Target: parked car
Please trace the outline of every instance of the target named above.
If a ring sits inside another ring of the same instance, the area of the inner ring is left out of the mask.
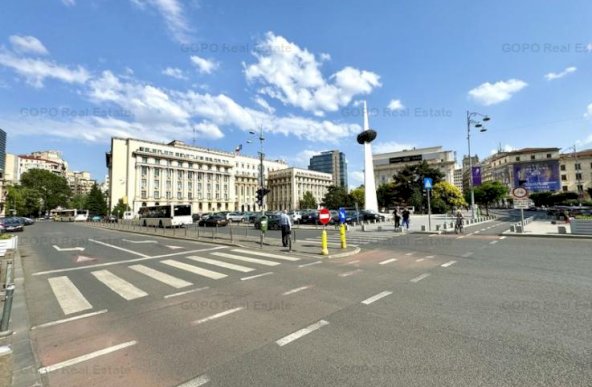
[[[261,215],[260,213],[250,213],[248,217],[248,222],[254,224],[256,221]]]
[[[13,217],[9,217],[1,220],[0,221],[5,232],[20,232],[24,231],[24,224],[20,219],[20,218]]]
[[[310,211],[302,214],[301,221],[302,224],[317,224],[318,218],[318,213],[315,209],[315,211]]]
[[[280,216],[276,214],[272,214],[274,215],[267,216],[268,226],[267,225],[268,230],[278,230],[281,228],[280,225]],[[255,229],[260,229],[261,225],[261,217],[260,217],[255,221],[254,225]]]
[[[118,221],[118,220],[117,216],[113,215],[110,215],[105,217],[105,221],[111,223],[117,223]]]
[[[299,211],[292,211],[288,212],[289,217],[290,216],[293,223],[296,224],[300,223],[302,219],[302,213]]]
[[[213,216],[209,216],[205,219],[200,220],[198,224],[198,226],[203,227],[216,227],[216,226],[220,227],[227,226],[229,222],[224,216],[220,215],[211,215]]]
[[[366,221],[385,221],[385,216],[381,215],[378,213],[373,211],[367,210],[363,210],[361,211],[360,212],[360,216],[361,220]]]
[[[27,226],[32,225],[36,222],[33,219],[25,217],[20,217],[20,219],[26,227]]]
[[[245,215],[239,212],[232,212],[234,213],[229,213],[227,219],[231,222],[237,222],[239,223],[244,221],[245,219]]]
[[[99,222],[104,218],[99,215],[95,215],[91,217],[91,222]]]

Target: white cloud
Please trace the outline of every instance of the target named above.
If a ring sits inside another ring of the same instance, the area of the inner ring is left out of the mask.
[[[372,72],[360,70],[350,67],[346,67],[330,76],[328,80],[324,78],[320,70],[321,62],[329,60],[329,55],[320,53],[319,59],[313,54],[282,37],[268,32],[263,40],[259,42],[253,54],[257,58],[257,63],[249,65],[244,64],[246,80],[250,82],[258,82],[262,85],[257,92],[279,100],[286,105],[295,106],[320,116],[329,111],[335,111],[351,102],[353,97],[360,94],[369,94],[376,88],[381,86],[378,75]]]
[[[75,0],[62,0],[62,3],[67,6],[74,6],[76,4]]]
[[[389,103],[387,107],[388,109],[393,111],[402,110],[405,108],[401,101],[398,99],[392,99]]]
[[[81,66],[75,68],[71,68],[60,65],[48,60],[19,57],[13,53],[0,48],[0,65],[11,68],[17,73],[26,79],[27,83],[35,87],[39,88],[43,87],[45,78],[52,78],[68,83],[77,83],[81,84],[86,82],[91,77],[86,69]]]
[[[584,113],[585,118],[587,118],[592,119],[592,103],[587,106],[587,110],[585,114]]]
[[[166,69],[162,71],[162,74],[178,79],[182,80],[186,80],[187,78],[184,74],[182,70],[178,68],[167,67]]]
[[[174,40],[185,45],[190,42],[190,37],[189,37],[191,30],[185,16],[186,11],[185,11],[181,2],[177,0],[130,0],[136,5],[143,9],[147,5],[157,10],[164,19],[168,29]]]
[[[273,114],[275,111],[275,109],[264,99],[260,96],[256,96],[254,99],[254,101],[268,113]]]
[[[372,144],[373,154],[381,154],[385,153],[396,152],[413,149],[416,146],[409,144],[403,144],[393,141],[389,142],[385,142]]]
[[[35,54],[44,55],[48,54],[48,51],[41,41],[36,38],[32,36],[25,36],[13,35],[9,37],[10,43],[15,51],[21,53],[28,53]]]
[[[364,172],[362,171],[353,171],[349,173],[349,175],[348,182],[350,186],[350,188],[354,188],[364,184]]]
[[[210,60],[203,58],[193,55],[195,56],[191,56],[191,61],[197,68],[200,73],[204,73],[209,74],[218,68],[218,63],[212,60]]]
[[[513,95],[527,86],[527,83],[521,80],[513,79],[506,81],[499,81],[493,84],[486,82],[468,92],[469,96],[476,102],[486,106],[497,104],[510,99]]]
[[[589,43],[586,47],[586,48],[588,52],[592,52],[592,43]]]
[[[562,71],[558,73],[551,72],[545,75],[545,79],[549,80],[549,81],[562,78],[568,74],[576,72],[577,68],[572,66],[566,68]]]

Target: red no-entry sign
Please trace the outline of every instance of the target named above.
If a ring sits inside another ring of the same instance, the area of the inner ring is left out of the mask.
[[[325,208],[322,208],[319,212],[319,221],[324,225],[328,224],[331,218],[329,210]]]

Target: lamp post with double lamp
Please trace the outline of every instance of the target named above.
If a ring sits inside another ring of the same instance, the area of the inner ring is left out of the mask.
[[[258,204],[263,215],[264,211],[264,197],[268,192],[264,186],[265,185],[264,176],[264,146],[263,146],[265,139],[263,133],[263,128],[261,125],[258,135],[258,139],[260,143],[260,149],[258,153],[260,162],[259,167],[259,187],[257,191],[257,196]],[[253,135],[257,135],[256,131],[250,130],[249,134]],[[247,143],[252,143],[254,140],[247,140]]]
[[[473,169],[471,151],[471,127],[473,126],[481,132],[485,132],[487,129],[483,126],[483,122],[487,122],[490,121],[490,117],[486,115],[477,112],[473,112],[467,111],[467,136],[468,146],[469,168],[469,184],[471,195],[471,218],[475,220],[475,202],[473,180]]]

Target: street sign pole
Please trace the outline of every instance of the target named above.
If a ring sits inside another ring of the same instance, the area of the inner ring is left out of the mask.
[[[428,230],[431,231],[431,189],[428,189],[427,192],[428,210]]]
[[[524,233],[525,222],[524,215],[524,210],[525,209],[521,208],[521,233]]]

